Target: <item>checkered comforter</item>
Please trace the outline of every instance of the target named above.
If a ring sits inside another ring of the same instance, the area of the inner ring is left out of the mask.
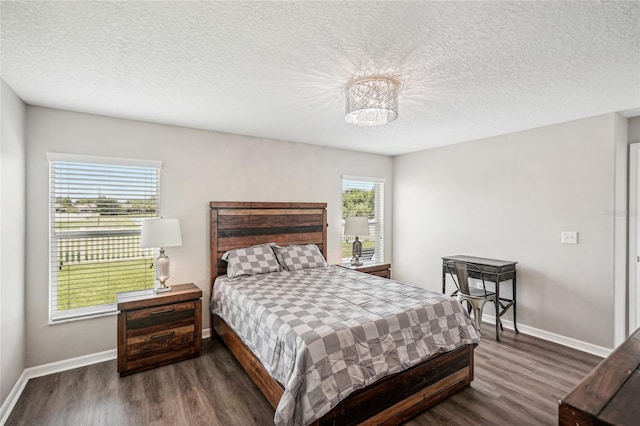
[[[467,313],[455,299],[397,282],[335,266],[292,271],[285,271],[230,279],[225,276],[216,280],[211,302],[212,312],[223,318],[260,360],[270,375],[284,386],[284,393],[276,410],[274,421],[276,425],[305,425],[321,417],[349,394],[374,382],[382,377],[408,368],[439,352],[447,352],[466,344],[479,342],[479,335]]]

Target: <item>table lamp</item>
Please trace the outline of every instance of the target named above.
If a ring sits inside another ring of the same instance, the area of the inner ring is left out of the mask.
[[[359,236],[369,236],[369,226],[367,217],[357,217],[347,217],[345,220],[344,236],[355,236],[355,240],[352,247],[352,256],[351,265],[356,266],[361,266],[362,262],[360,260],[362,253],[362,244],[359,239]]]
[[[164,249],[167,247],[182,246],[182,241],[179,220],[174,218],[155,218],[142,221],[141,236],[141,248],[160,248],[160,253],[155,262],[155,278],[160,283],[159,287],[153,290],[157,293],[171,291],[170,287],[166,286],[166,282],[170,276],[170,266],[169,257],[165,255]]]

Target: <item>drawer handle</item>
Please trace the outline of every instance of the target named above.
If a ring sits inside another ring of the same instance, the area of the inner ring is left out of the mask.
[[[171,332],[163,334],[158,335],[154,335],[149,338],[151,339],[157,339],[169,337],[174,335],[175,333],[175,331],[171,331]]]
[[[175,311],[175,308],[169,308],[169,309],[157,311],[154,311],[149,314],[154,315],[168,313]]]

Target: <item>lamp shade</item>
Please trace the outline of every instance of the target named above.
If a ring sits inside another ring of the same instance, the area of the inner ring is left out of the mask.
[[[173,218],[155,218],[142,221],[141,238],[141,248],[160,248],[177,246],[181,246],[182,242],[179,219]]]
[[[365,236],[369,236],[369,226],[367,217],[346,217],[345,222],[344,235]]]

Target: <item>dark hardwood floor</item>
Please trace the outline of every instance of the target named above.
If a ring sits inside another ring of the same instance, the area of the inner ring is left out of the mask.
[[[113,425],[272,425],[273,410],[221,342],[207,339],[203,343],[203,352],[198,358],[121,378],[117,374],[115,360],[30,380],[6,424],[11,425],[62,425],[66,426]],[[600,358],[522,334],[505,331],[500,342],[496,342],[491,325],[483,324],[482,343],[476,348],[475,379],[471,386],[407,423],[412,426],[443,425],[557,425],[558,401],[592,369],[600,362]]]

